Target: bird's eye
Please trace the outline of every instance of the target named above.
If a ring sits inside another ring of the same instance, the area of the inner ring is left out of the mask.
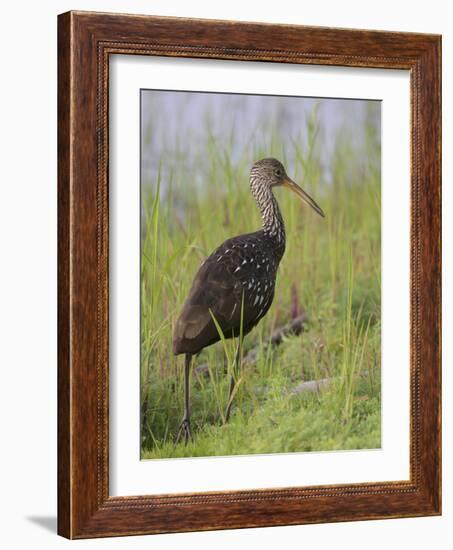
[[[276,173],[277,176],[281,176],[281,170],[279,169],[277,169],[275,173]]]

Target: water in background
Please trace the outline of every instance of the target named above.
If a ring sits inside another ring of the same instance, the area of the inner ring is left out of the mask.
[[[265,156],[277,156],[285,165],[290,176],[296,163],[295,150],[308,147],[310,125],[321,160],[323,184],[329,184],[332,180],[332,158],[339,143],[346,143],[358,163],[362,160],[369,165],[370,158],[363,158],[369,151],[366,146],[369,134],[373,132],[373,142],[380,145],[381,125],[381,102],[372,100],[308,98],[301,97],[141,90],[141,155],[142,185],[144,190],[155,184],[159,173],[163,192],[170,179],[177,173],[193,185],[207,185],[205,165],[209,162],[211,148],[216,148],[216,156],[223,158],[233,167],[241,163],[246,167],[244,177],[254,161]],[[380,146],[377,150],[376,163],[380,163]]]

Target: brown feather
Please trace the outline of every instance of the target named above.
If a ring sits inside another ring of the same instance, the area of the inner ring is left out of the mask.
[[[242,297],[244,297],[243,334],[247,334],[265,314],[271,305],[273,299],[276,273],[278,262],[269,248],[263,245],[262,231],[244,235],[227,240],[208,257],[197,272],[188,296],[176,324],[173,337],[174,354],[189,353],[196,354],[204,348],[220,340],[220,335],[211,316],[214,316],[227,339],[240,334]]]

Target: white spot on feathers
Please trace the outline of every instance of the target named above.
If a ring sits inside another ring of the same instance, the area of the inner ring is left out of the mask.
[[[235,304],[233,308],[232,312],[230,316],[230,320],[232,318],[237,307],[237,304]]]

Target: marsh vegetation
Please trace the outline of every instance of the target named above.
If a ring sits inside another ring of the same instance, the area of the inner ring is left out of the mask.
[[[220,135],[216,126],[219,117],[205,115],[196,119],[200,135],[192,136],[190,125],[181,129],[177,139],[154,146],[158,104],[152,97],[144,110],[142,152],[146,165],[142,170],[141,349],[141,428],[142,458],[157,458],[373,448],[380,447],[381,404],[380,249],[380,145],[379,106],[371,102],[361,102],[360,115],[348,123],[343,118],[331,128],[323,112],[323,100],[300,103],[300,118],[285,125],[271,109],[265,122],[248,133],[230,113]],[[231,340],[206,348],[194,362],[208,365],[204,376],[193,372],[191,389],[193,442],[174,444],[183,409],[183,358],[172,355],[172,329],[199,265],[226,238],[261,228],[260,216],[249,190],[248,173],[255,159],[273,156],[285,163],[288,174],[311,194],[327,214],[324,220],[282,188],[275,191],[286,224],[287,248],[279,269],[274,303],[267,315],[246,338],[244,353],[256,347],[256,360],[243,367],[229,423],[224,422],[235,342]],[[307,317],[302,335],[288,335],[278,348],[266,345],[272,332],[304,311]],[[292,391],[300,382],[327,378],[332,381],[323,391],[299,393]],[[239,148],[234,136],[241,134]]]

